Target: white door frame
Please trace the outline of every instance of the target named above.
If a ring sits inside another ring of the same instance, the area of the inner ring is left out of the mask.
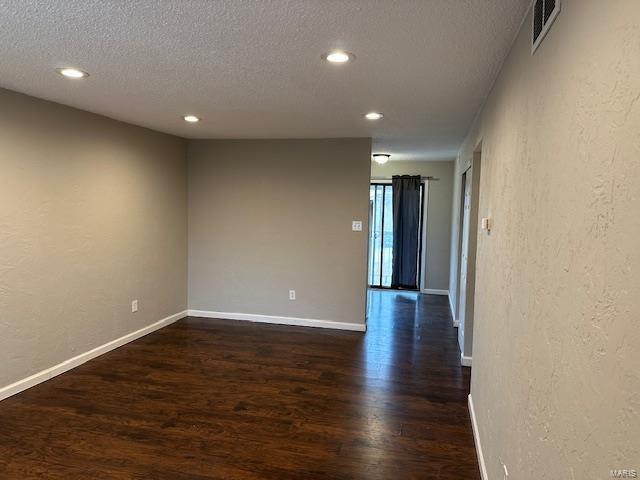
[[[419,284],[420,292],[423,293],[437,293],[436,291],[426,288],[427,282],[427,248],[428,244],[427,240],[428,232],[428,214],[429,186],[430,182],[427,178],[421,181],[424,185],[423,204],[421,207],[423,209],[422,214],[422,221],[421,230],[422,234],[421,243],[421,263]]]
[[[458,332],[458,339],[462,357],[461,356],[462,365],[471,366],[473,345],[473,334],[474,328],[476,260],[479,234],[478,229],[480,180],[482,168],[481,147],[481,142],[474,152],[472,160],[468,163],[467,169],[462,173],[465,177],[465,184],[462,190],[461,212],[463,216],[461,220],[461,253],[458,268],[457,314]],[[468,211],[465,210],[465,202],[468,202]],[[465,269],[465,277],[461,275]]]
[[[469,268],[469,241],[471,221],[472,184],[473,176],[472,167],[469,167],[463,174],[465,182],[462,186],[461,222],[460,243],[460,257],[458,272],[458,295],[457,308],[458,340],[461,351],[464,353],[464,341],[466,313],[466,307],[469,300],[473,301],[467,290],[468,266]]]

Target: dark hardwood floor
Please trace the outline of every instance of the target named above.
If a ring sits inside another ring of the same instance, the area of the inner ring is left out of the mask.
[[[216,320],[188,318],[102,356],[67,373],[0,402],[0,479],[223,479],[227,480],[262,479],[308,480],[321,479],[480,479],[467,407],[469,369],[459,367],[459,353],[445,297],[388,292],[370,292],[369,332],[361,333]]]

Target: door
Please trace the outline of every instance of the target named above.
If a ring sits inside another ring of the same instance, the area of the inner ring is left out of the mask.
[[[368,277],[368,283],[370,287],[379,288],[391,288],[393,261],[393,192],[391,183],[371,183],[370,188],[370,215]],[[420,220],[418,224],[419,231],[418,236],[419,241],[418,260],[418,281],[421,277],[422,239],[422,220],[424,213],[424,182],[420,187]]]
[[[392,276],[393,227],[393,197],[391,184],[370,184],[370,191],[371,212],[370,223],[368,284],[373,287],[390,288]]]
[[[469,235],[471,212],[471,205],[472,199],[471,194],[472,190],[471,185],[471,168],[463,175],[464,192],[462,206],[462,229],[460,233],[461,237],[461,249],[459,275],[458,314],[459,324],[458,335],[459,343],[462,350],[464,344],[465,318],[467,295],[467,280],[468,266],[469,244]]]

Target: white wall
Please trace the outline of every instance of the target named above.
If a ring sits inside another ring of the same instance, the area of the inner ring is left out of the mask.
[[[481,442],[490,480],[503,478],[502,462],[506,463],[512,479],[605,479],[613,468],[640,468],[640,216],[640,1],[563,0],[561,13],[543,43],[532,57],[530,46],[530,17],[526,21],[490,95],[460,153],[456,168],[459,173],[479,143],[483,142],[479,214],[493,219],[492,234],[478,233],[473,364],[471,389]]]

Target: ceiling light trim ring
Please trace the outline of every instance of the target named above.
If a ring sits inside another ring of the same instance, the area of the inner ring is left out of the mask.
[[[353,61],[357,58],[353,53],[343,50],[333,50],[328,52],[321,55],[321,59],[330,63],[338,65],[348,63]],[[329,58],[332,56],[339,56],[342,55],[345,57],[343,60],[333,60]]]
[[[89,73],[85,71],[78,68],[72,67],[60,67],[55,69],[57,73],[66,78],[73,79],[80,79],[90,77]]]

